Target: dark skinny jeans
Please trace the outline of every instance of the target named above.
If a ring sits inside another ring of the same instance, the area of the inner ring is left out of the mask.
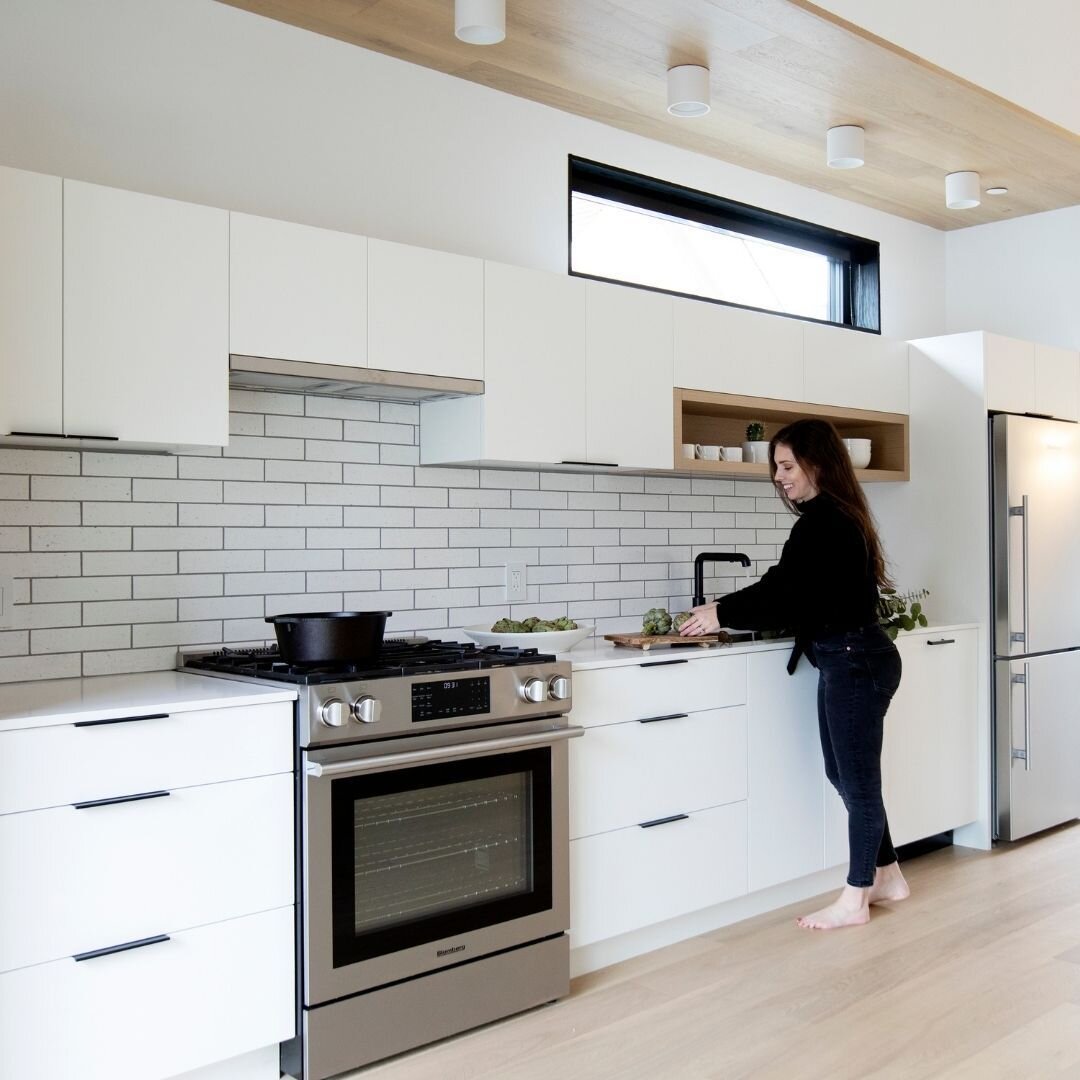
[[[881,754],[885,713],[901,679],[901,659],[894,644],[877,624],[859,629],[815,638],[809,651],[819,670],[818,697],[819,730],[826,776],[838,792],[848,812],[849,864],[848,884],[859,888],[873,885],[876,868],[896,862],[882,797],[881,782]]]

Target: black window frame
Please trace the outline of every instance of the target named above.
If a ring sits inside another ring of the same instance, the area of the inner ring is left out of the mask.
[[[568,155],[568,234],[567,267],[569,275],[613,283],[829,326],[881,335],[880,242],[574,155]],[[636,282],[586,273],[573,269],[573,195],[590,195],[672,217],[829,256],[835,289],[831,291],[836,319],[820,319]]]

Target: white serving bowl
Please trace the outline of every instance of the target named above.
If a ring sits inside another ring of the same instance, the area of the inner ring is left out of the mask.
[[[871,440],[863,438],[847,438],[843,441],[850,455],[853,467],[857,468],[864,468],[869,465],[871,458]]]
[[[536,648],[543,652],[556,652],[569,650],[593,633],[595,627],[580,625],[574,630],[531,633],[504,633],[492,632],[489,625],[463,627],[463,632],[480,646],[496,645],[502,647]]]

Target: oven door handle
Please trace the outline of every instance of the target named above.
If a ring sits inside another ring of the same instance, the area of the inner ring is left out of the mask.
[[[403,765],[418,765],[471,756],[478,754],[548,745],[582,736],[586,732],[583,727],[572,726],[543,733],[507,737],[414,751],[408,751],[326,764],[309,761],[306,766],[307,775],[317,778],[366,773]]]

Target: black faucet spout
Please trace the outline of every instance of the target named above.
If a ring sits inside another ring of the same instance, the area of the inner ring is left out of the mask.
[[[727,553],[717,552],[702,552],[697,555],[694,561],[694,594],[692,600],[692,606],[696,607],[705,604],[704,589],[704,562],[736,562],[748,568],[751,566],[751,560],[746,554],[738,552]]]

